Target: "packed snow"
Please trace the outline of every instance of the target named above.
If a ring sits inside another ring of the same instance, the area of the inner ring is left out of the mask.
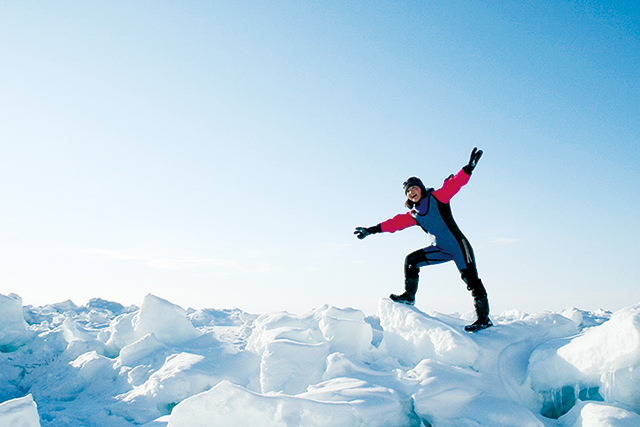
[[[94,298],[82,307],[70,301],[40,307],[24,306],[19,295],[0,295],[0,426],[182,427],[259,425],[263,427],[330,426],[416,426],[535,426],[640,426],[640,303],[615,312],[587,312],[572,308],[559,313],[548,312],[529,314],[513,310],[492,317],[495,326],[471,335],[462,328],[473,320],[473,314],[444,314],[380,300],[377,313],[371,316],[353,308],[341,308],[325,305],[301,315],[282,312],[254,315],[235,309],[185,309],[151,294],[136,308]]]

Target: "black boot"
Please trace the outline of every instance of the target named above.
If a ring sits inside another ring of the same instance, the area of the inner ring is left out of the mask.
[[[490,312],[488,300],[485,296],[485,298],[479,299],[474,300],[474,304],[477,317],[477,320],[473,324],[465,326],[465,330],[469,332],[475,332],[491,327],[493,325],[489,317],[489,312]]]
[[[402,303],[412,306],[415,304],[415,295],[417,291],[418,283],[418,278],[405,278],[405,292],[400,295],[391,294],[390,299],[395,302]]]

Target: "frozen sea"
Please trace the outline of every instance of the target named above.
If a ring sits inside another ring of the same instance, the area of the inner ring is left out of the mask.
[[[185,309],[154,295],[146,296],[139,307],[95,299],[80,307],[69,301],[38,307],[24,306],[19,295],[0,295],[0,426],[151,427],[258,426],[264,427],[351,426],[393,427],[538,426],[640,426],[640,303],[612,313],[607,311],[588,312],[571,307],[561,312],[525,313],[513,310],[492,316],[494,327],[471,335],[462,328],[473,320],[472,314],[445,314],[380,300],[376,314],[366,314],[355,308],[341,308],[324,305],[302,315],[285,312],[251,314],[238,309]]]

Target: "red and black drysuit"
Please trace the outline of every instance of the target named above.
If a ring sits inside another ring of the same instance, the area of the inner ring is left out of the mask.
[[[475,301],[487,298],[487,293],[478,275],[473,250],[468,240],[460,230],[455,221],[451,212],[450,201],[470,179],[470,175],[463,168],[458,173],[447,178],[440,189],[424,189],[421,199],[410,212],[398,215],[379,224],[379,231],[392,233],[418,224],[426,232],[435,236],[435,244],[411,253],[405,258],[405,283],[408,293],[415,295],[420,266],[432,265],[450,261],[454,261]]]

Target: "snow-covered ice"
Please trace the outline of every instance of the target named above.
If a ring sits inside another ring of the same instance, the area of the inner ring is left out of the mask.
[[[40,427],[39,416],[36,405],[31,394],[29,394],[24,397],[9,400],[0,404],[0,427]]]
[[[27,342],[28,338],[28,326],[24,319],[22,311],[22,299],[17,295],[11,294],[8,296],[0,295],[0,326],[0,352],[10,352],[15,350]]]
[[[534,427],[639,426],[640,418],[640,303],[612,313],[606,311],[588,312],[573,308],[558,313],[548,312],[529,314],[513,310],[493,316],[495,327],[471,335],[463,330],[471,316],[448,315],[381,300],[376,314],[368,315],[357,309],[324,305],[303,314],[278,312],[255,315],[236,309],[185,309],[151,294],[136,307],[95,299],[80,307],[69,301],[39,307],[23,306],[19,295],[0,296],[0,426],[184,427],[213,426],[426,426],[530,426]]]

